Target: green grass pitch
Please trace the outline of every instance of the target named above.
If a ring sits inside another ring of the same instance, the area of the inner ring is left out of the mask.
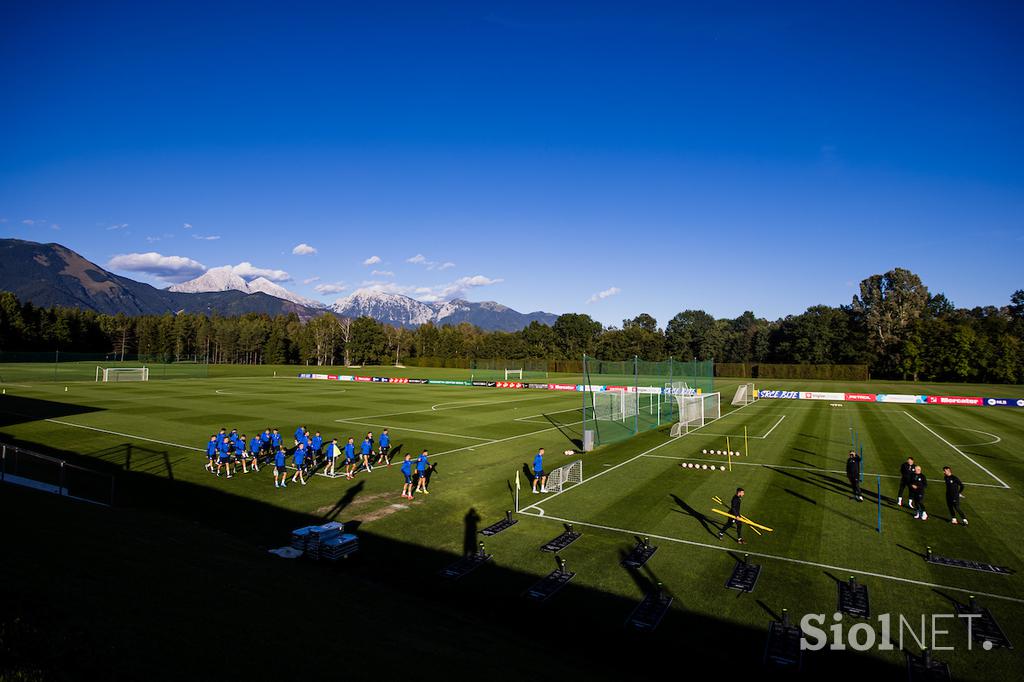
[[[996,616],[1016,649],[967,650],[966,627],[952,619],[940,623],[940,644],[956,648],[934,654],[951,664],[956,679],[1012,679],[1019,674],[1024,633],[1023,467],[1024,413],[1007,409],[764,400],[735,410],[728,405],[737,381],[719,381],[724,417],[679,439],[659,430],[583,455],[584,482],[557,494],[533,495],[523,474],[538,446],[547,448],[547,469],[572,461],[561,453],[581,437],[580,393],[296,380],[293,368],[259,369],[263,376],[222,376],[119,385],[8,379],[0,403],[2,441],[66,455],[117,472],[119,507],[106,509],[8,485],[1,487],[4,545],[17,560],[0,563],[3,629],[0,658],[23,679],[74,679],[93,672],[123,677],[323,674],[336,664],[349,677],[389,677],[406,668],[431,675],[485,673],[496,678],[589,676],[605,679],[634,674],[638,665],[680,665],[679,655],[694,656],[721,671],[759,665],[767,623],[786,609],[793,617],[836,610],[836,583],[854,575],[870,589],[872,614],[890,613],[919,625],[922,615],[947,614],[972,594]],[[354,481],[313,476],[308,485],[275,490],[269,469],[225,480],[203,470],[205,440],[223,425],[249,434],[276,425],[288,441],[299,424],[339,439],[388,428],[402,453],[428,449],[437,467],[430,495],[404,501],[397,467],[359,474]],[[289,529],[328,518],[355,525],[363,546],[359,555],[338,565],[276,559],[265,550],[287,544]],[[475,533],[513,509],[517,471],[523,482],[517,526],[485,542],[495,562],[454,584],[445,583],[436,573],[483,537]],[[561,554],[576,579],[544,607],[528,604],[521,594],[555,565],[538,547],[559,533],[566,522],[584,535]],[[807,651],[804,667],[811,675],[849,669],[898,675],[903,652]],[[775,530],[760,536],[746,528],[747,545],[718,539],[714,495],[728,501],[737,485],[745,488],[744,515]],[[926,523],[895,505],[898,466],[909,454],[922,464],[930,480]],[[658,581],[675,597],[672,609],[654,634],[632,635],[621,627],[634,604]],[[970,527],[949,525],[940,468],[948,463],[967,485],[963,505]],[[843,469],[853,430],[864,446],[864,503],[851,500]],[[742,594],[723,587],[738,556],[745,552],[764,568],[754,593]],[[1004,388],[876,384],[856,390],[984,395],[1017,394]],[[1011,567],[1015,574],[999,575],[928,564],[922,556],[928,545],[938,554]],[[618,564],[639,535],[648,535],[659,550],[643,570],[630,572]],[[737,456],[730,472],[683,469],[679,463],[727,465],[726,457],[701,452],[728,448]],[[455,377],[459,370],[372,368],[363,373]],[[769,388],[843,389],[823,382],[772,383]],[[881,474],[882,532],[876,532],[876,476]],[[904,634],[908,651],[920,652],[913,639]]]

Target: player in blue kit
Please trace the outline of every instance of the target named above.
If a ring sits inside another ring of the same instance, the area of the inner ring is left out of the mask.
[[[221,441],[218,447],[218,460],[216,474],[219,478],[222,466],[226,469],[228,479],[232,477],[231,462],[230,463],[232,445],[229,437],[225,436]]]
[[[534,476],[532,489],[533,493],[546,493],[549,491],[546,488],[547,476],[544,471],[543,466],[543,462],[544,448],[540,448],[535,456],[533,466]],[[538,492],[538,483],[541,489]]]
[[[255,473],[259,471],[259,458],[262,447],[262,442],[258,433],[251,441],[248,456],[249,464],[251,464],[252,469]],[[243,458],[243,472],[245,472],[246,461]]]
[[[384,462],[387,466],[391,467],[390,454],[390,437],[388,429],[384,429],[380,435],[379,440],[379,450],[380,456],[377,463]]]
[[[214,466],[217,456],[218,445],[216,435],[211,435],[206,447],[207,461],[205,468],[211,473],[214,473]]]
[[[413,491],[412,464],[410,455],[406,454],[400,469],[404,479],[402,497],[408,499],[413,499]]]
[[[360,447],[360,455],[363,469],[364,467],[367,472],[372,472],[372,467],[369,461],[370,456],[372,453],[372,440],[368,437],[363,440]]]
[[[301,441],[301,437],[307,432],[304,426],[299,426],[294,433],[294,437],[297,445]]]
[[[325,456],[326,458],[325,475],[331,477],[335,476],[335,459],[340,456],[340,449],[336,437],[327,445]]]
[[[276,452],[274,458],[274,481],[275,487],[286,487],[287,472],[286,463],[286,458],[287,454],[283,448],[279,448]]]
[[[425,494],[429,494],[426,485],[426,473],[428,457],[428,453],[427,450],[423,450],[417,459],[416,464],[418,481],[417,482],[417,492],[421,492]]]
[[[297,477],[299,479],[302,485],[306,485],[304,474],[305,460],[307,452],[304,443],[299,443],[296,447],[293,458],[297,469],[292,478],[293,483]]]
[[[344,447],[344,451],[346,460],[346,478],[350,480],[353,478],[356,466],[356,456],[354,443],[354,439],[350,437]]]
[[[317,431],[310,440],[310,453],[315,463],[321,455],[321,450],[323,443],[323,439],[319,431]]]
[[[276,452],[282,445],[282,437],[278,429],[274,427],[270,435],[270,441],[272,449]]]

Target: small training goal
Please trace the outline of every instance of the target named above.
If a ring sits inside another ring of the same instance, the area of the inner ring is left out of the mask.
[[[593,407],[593,416],[594,420],[623,422],[636,416],[638,411],[638,394],[624,391],[603,391],[592,393]]]
[[[549,492],[561,492],[564,487],[581,483],[583,481],[582,460],[577,460],[571,463],[555,469],[549,472],[546,484],[546,487]]]
[[[740,406],[748,404],[755,401],[757,398],[757,393],[753,383],[739,385],[731,403],[734,406]]]
[[[507,381],[513,380],[517,381],[522,382],[523,378],[523,368],[515,369],[510,369],[506,368],[504,371],[504,380]]]
[[[112,382],[149,381],[149,367],[136,367],[132,368],[118,367],[106,367],[96,366],[96,382]]]
[[[672,426],[670,433],[673,437],[682,435],[703,426],[707,423],[721,417],[720,392],[704,393],[691,396],[684,395],[676,396],[679,406],[680,420]]]

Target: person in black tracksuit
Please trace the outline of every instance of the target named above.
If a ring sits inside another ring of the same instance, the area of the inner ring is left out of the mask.
[[[853,497],[856,501],[863,501],[860,485],[860,469],[862,458],[854,450],[850,450],[846,466],[846,473],[852,489]]]
[[[746,544],[742,537],[742,531],[743,523],[739,521],[741,505],[745,492],[743,488],[737,488],[736,492],[731,501],[729,512],[732,516],[738,518],[730,518],[717,535],[718,539],[722,539],[726,530],[727,530],[735,524],[737,536],[737,542],[740,544]]]
[[[927,480],[923,473],[920,464],[914,467],[914,474],[910,486],[912,505],[917,511],[914,517],[916,519],[927,520],[928,516],[924,504],[924,496],[927,485]]]
[[[906,462],[900,465],[900,483],[898,493],[897,505],[902,507],[903,495],[905,490],[909,491],[912,478],[914,474],[914,458],[908,457]],[[908,503],[913,507],[912,501],[908,497]]]
[[[958,477],[953,474],[950,467],[946,465],[943,469],[946,491],[946,500],[951,519],[951,524],[958,524],[958,516],[963,525],[968,525],[968,521],[964,515],[960,505],[960,499],[963,495],[964,485]]]

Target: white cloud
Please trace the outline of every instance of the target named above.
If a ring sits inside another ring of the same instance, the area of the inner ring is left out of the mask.
[[[358,289],[376,292],[398,294],[408,296],[426,302],[444,301],[463,296],[470,290],[479,287],[487,286],[503,282],[501,278],[491,278],[481,275],[460,278],[453,282],[433,286],[411,285],[404,285],[392,281],[374,280],[363,280]]]
[[[124,223],[126,224],[117,224],[111,225],[106,228],[108,231],[119,230],[123,229],[128,227],[128,224]]]
[[[260,268],[253,265],[249,262],[243,262],[232,267],[233,273],[247,280],[263,277],[273,282],[284,282],[289,281],[293,278],[286,271],[270,269]]]
[[[390,271],[382,270],[373,270],[371,274],[374,276],[394,276],[394,272]]]
[[[58,231],[61,230],[61,226],[58,224],[55,223],[51,224],[51,229],[54,230]]]
[[[116,255],[108,261],[107,267],[111,269],[145,273],[169,282],[182,282],[200,275],[207,269],[204,265],[187,257],[175,256],[167,256],[154,252],[134,253]]]
[[[593,303],[610,297],[616,295],[621,292],[621,289],[614,286],[594,294],[585,303]]]
[[[193,225],[189,223],[184,223],[182,228],[187,230],[193,228]]]
[[[156,242],[161,241],[161,237],[157,236],[148,236],[145,238],[148,243],[152,243]]]
[[[192,234],[193,239],[209,241],[218,240],[222,237],[218,235],[203,236],[194,234]]]
[[[307,278],[302,281],[303,285],[308,285],[321,279],[319,276],[312,276],[314,277]]]
[[[301,243],[297,245],[292,249],[292,255],[312,255],[317,253],[317,249],[305,243]]]
[[[364,260],[363,263],[364,266],[369,266],[381,263],[382,259],[378,256],[374,255]]]
[[[455,263],[449,261],[440,265],[437,269],[440,270],[444,270],[455,267]]]
[[[22,223],[23,224],[31,226],[35,224],[36,221],[32,219],[25,219],[21,221]]]
[[[326,283],[315,286],[314,289],[318,294],[325,295],[336,294],[344,291],[349,287],[341,282],[334,283]]]
[[[429,262],[423,254],[418,254],[414,256],[407,259],[406,262],[414,264],[421,264]]]

